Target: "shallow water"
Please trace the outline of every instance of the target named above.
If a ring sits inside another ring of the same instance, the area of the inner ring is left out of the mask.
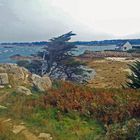
[[[0,63],[15,63],[16,61],[10,59],[10,56],[17,55],[15,54],[20,54],[22,56],[31,56],[29,55],[34,54],[38,52],[38,51],[42,51],[44,49],[41,49],[45,47],[43,46],[5,46],[7,47],[0,45]],[[79,55],[85,52],[85,50],[96,51],[101,51],[106,50],[115,49],[115,46],[114,45],[102,46],[89,46],[79,45],[74,53],[75,55]]]
[[[76,55],[78,55],[83,54],[86,50],[93,51],[98,51],[111,50],[115,50],[116,45],[112,45],[102,46],[88,46],[84,45],[81,45],[77,46],[77,47],[76,51],[77,49]]]
[[[33,46],[14,46],[10,48],[10,45],[8,49],[7,47],[5,48],[4,46],[0,46],[0,63],[15,63],[15,61],[10,59],[10,55],[11,56],[18,54],[19,54],[23,56],[31,56],[29,55],[34,54],[43,49],[41,48],[43,47],[37,46],[39,47]]]

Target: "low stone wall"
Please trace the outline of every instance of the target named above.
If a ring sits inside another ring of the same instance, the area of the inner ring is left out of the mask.
[[[79,57],[90,58],[98,58],[113,57],[140,57],[140,53],[133,53],[121,52],[109,51],[97,52],[87,51],[82,55]]]

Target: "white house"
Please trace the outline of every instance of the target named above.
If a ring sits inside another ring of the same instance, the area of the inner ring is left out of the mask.
[[[132,45],[127,41],[125,44],[117,45],[116,50],[125,51],[131,50],[132,49]]]

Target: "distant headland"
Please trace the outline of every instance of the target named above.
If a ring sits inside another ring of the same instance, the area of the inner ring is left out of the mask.
[[[91,41],[76,41],[71,43],[74,43],[76,45],[113,45],[122,44],[128,41],[129,42],[132,44],[136,44],[134,45],[140,44],[140,39],[115,39],[111,40],[107,40]],[[3,43],[0,43],[0,45],[5,45],[5,46],[9,45],[22,46],[41,46],[48,45],[48,41],[37,41],[39,42],[35,41],[37,42],[20,42],[6,43],[7,42]]]

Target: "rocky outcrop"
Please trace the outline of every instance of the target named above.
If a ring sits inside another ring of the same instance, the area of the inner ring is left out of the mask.
[[[37,89],[41,91],[45,91],[49,89],[50,87],[51,89],[52,83],[49,77],[46,75],[42,77],[39,76],[35,74],[32,75],[32,80],[34,85]]]
[[[18,86],[16,89],[16,93],[23,94],[24,95],[28,95],[26,96],[31,95],[32,95],[31,91],[27,88],[23,86]]]
[[[51,89],[52,83],[49,77],[46,75],[42,77],[38,76],[39,75],[32,74],[26,69],[22,67],[20,67],[15,64],[1,64],[0,67],[0,87],[1,85],[3,89],[3,85],[9,84],[7,85],[11,85],[11,86],[16,88],[16,92],[17,91],[24,94],[28,94],[32,93],[28,90],[30,89],[25,89],[25,87],[29,87],[34,86],[39,90],[41,91],[45,91],[49,89],[50,87]]]
[[[3,73],[5,73],[5,80],[7,76],[8,77],[10,85],[15,86],[22,85],[26,85],[30,84],[30,80],[29,82],[31,76],[30,76],[31,74],[28,70],[22,67],[20,67],[15,64],[1,64],[0,67],[0,75]],[[7,79],[6,82],[8,83]]]
[[[6,73],[0,73],[0,85],[5,85],[9,84],[8,74]]]

